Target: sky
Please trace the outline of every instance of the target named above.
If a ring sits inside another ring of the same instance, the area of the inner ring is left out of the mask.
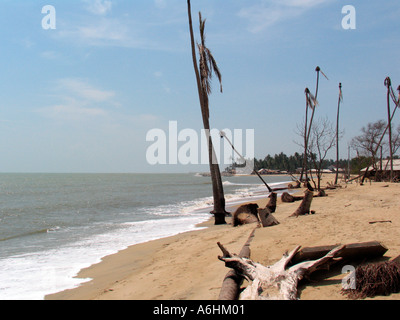
[[[147,134],[154,129],[163,130],[169,138],[169,123],[176,120],[178,132],[187,128],[200,132],[203,127],[192,62],[186,1],[180,0],[2,0],[0,4],[0,172],[95,172],[104,173],[145,172],[186,172],[207,170],[205,165],[148,164],[147,151],[155,142],[146,141]],[[262,159],[268,154],[302,152],[296,128],[305,118],[305,87],[315,93],[316,77],[315,69],[318,65],[330,80],[321,77],[318,95],[319,106],[316,111],[315,119],[326,118],[336,124],[339,81],[343,84],[340,126],[344,133],[340,143],[340,158],[347,158],[348,144],[370,122],[387,118],[385,78],[390,76],[395,90],[400,83],[400,4],[398,0],[373,1],[306,0],[192,0],[192,11],[196,41],[199,41],[198,11],[206,18],[206,44],[213,54],[222,73],[223,93],[219,93],[217,80],[213,80],[213,91],[210,97],[210,124],[213,129],[254,130],[254,156]],[[346,20],[349,12],[341,12],[345,5],[353,5],[356,20]],[[41,11],[48,4],[55,9],[55,16],[49,16],[50,11]],[[343,28],[343,20],[354,23],[354,29]],[[45,28],[51,22],[55,22],[55,28]]]

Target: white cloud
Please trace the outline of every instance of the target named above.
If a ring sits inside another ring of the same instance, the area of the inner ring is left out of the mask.
[[[71,24],[71,28],[65,28],[57,33],[57,39],[67,40],[80,45],[88,46],[96,46],[103,47],[110,46],[126,48],[131,48],[154,49],[161,50],[162,46],[152,39],[146,36],[146,31],[142,30],[143,26],[134,21],[130,21],[125,18],[117,19],[102,17],[95,20],[89,19],[76,24]]]
[[[85,3],[87,3],[87,10],[92,13],[96,15],[105,15],[112,10],[112,2],[108,0],[84,0]]]
[[[59,88],[71,93],[79,97],[84,99],[88,102],[101,102],[109,100],[115,96],[115,92],[111,91],[107,91],[98,89],[94,87],[84,80],[71,78],[67,78],[59,80]]]
[[[60,115],[73,117],[86,116],[104,116],[108,114],[105,110],[98,108],[88,108],[72,104],[66,104],[64,105],[56,105],[49,108],[46,111],[53,116],[57,116]]]
[[[289,19],[297,17],[314,8],[322,4],[330,2],[332,0],[274,0],[272,1],[261,1],[259,4],[241,9],[238,14],[241,17],[249,21],[249,26],[248,28],[250,32],[257,33],[264,30],[268,27]]]
[[[154,0],[155,6],[159,9],[165,9],[167,6],[166,0]]]
[[[105,105],[115,105],[112,99],[115,97],[115,92],[98,89],[93,86],[86,81],[81,79],[65,78],[66,79],[61,79],[56,82],[54,98],[59,102],[51,106],[40,108],[38,112],[48,117],[54,118],[74,120],[81,120],[82,118],[93,117],[100,117],[108,115],[108,112]]]

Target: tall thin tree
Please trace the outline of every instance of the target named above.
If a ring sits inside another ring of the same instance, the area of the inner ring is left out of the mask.
[[[211,93],[211,80],[214,72],[220,83],[220,88],[222,93],[222,79],[220,71],[212,54],[205,44],[205,20],[203,20],[199,12],[201,44],[197,44],[199,52],[199,65],[197,62],[196,50],[194,36],[191,9],[191,4],[190,0],[187,0],[190,35],[191,41],[192,56],[198,91],[204,128],[207,135],[209,159],[210,172],[213,190],[214,210],[210,213],[214,214],[216,225],[222,224],[226,224],[225,218],[226,214],[225,205],[225,200],[223,186],[219,166],[213,145],[210,133],[210,126],[209,119],[210,115],[209,110],[209,96]]]
[[[400,105],[400,85],[398,88],[399,93],[399,97],[398,99],[396,98],[393,90],[390,83],[389,87],[390,87],[389,93],[392,98],[392,99],[395,104],[395,107],[390,117],[389,118],[391,124],[391,120],[392,122],[395,115],[395,114]],[[385,130],[384,131],[378,144],[377,145],[375,152],[375,155],[381,145],[383,139],[389,127],[389,123],[388,123]],[[362,176],[361,184],[363,184],[369,172],[370,167],[374,165],[372,164],[370,164],[366,169],[363,175]],[[385,85],[387,85],[386,79],[385,81]]]
[[[387,88],[387,102],[388,122],[388,129],[389,141],[390,161],[390,181],[394,180],[393,179],[393,153],[392,134],[391,114],[390,108],[390,104],[391,84],[391,78],[387,77],[384,82],[384,83]]]
[[[336,169],[335,184],[339,183],[338,182],[339,166],[339,125],[340,111],[340,107],[341,103],[343,100],[342,87],[342,83],[339,83],[339,93],[338,104],[337,115],[336,134]]]
[[[305,91],[306,97],[306,117],[305,121],[304,142],[304,157],[303,166],[300,178],[301,182],[305,171],[306,181],[308,176],[307,173],[307,158],[308,142],[310,137],[312,125],[315,113],[315,109],[318,104],[317,98],[318,96],[319,87],[320,73],[328,80],[329,80],[327,76],[322,72],[320,67],[318,65],[315,70],[317,74],[317,76],[315,96],[312,95],[307,87]],[[307,123],[308,119],[308,106],[312,109],[311,119],[309,124]]]

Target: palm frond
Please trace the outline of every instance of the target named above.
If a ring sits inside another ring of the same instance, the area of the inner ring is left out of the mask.
[[[210,69],[210,79],[212,76],[212,72],[214,72],[218,79],[220,84],[220,91],[223,92],[222,83],[222,75],[216,62],[211,52],[208,48],[205,48],[207,57],[209,63]]]
[[[200,31],[201,41],[203,46],[205,46],[205,38],[206,40],[205,31],[205,27],[206,19],[203,20],[202,17],[201,12],[199,12],[199,17]]]
[[[326,76],[322,70],[320,70],[321,74],[329,81],[329,78]]]
[[[306,100],[307,106],[313,109],[320,104],[318,102],[314,95],[313,96],[307,87],[305,90],[306,98]]]
[[[200,29],[201,43],[197,43],[198,48],[199,52],[199,62],[200,84],[203,97],[204,104],[204,108],[203,112],[206,117],[209,118],[209,110],[208,105],[209,100],[208,96],[212,93],[211,81],[214,72],[217,77],[220,83],[220,89],[222,93],[222,76],[217,64],[210,50],[206,47],[205,42],[206,35],[205,34],[205,27],[206,19],[203,19],[200,11],[199,13],[199,25]]]

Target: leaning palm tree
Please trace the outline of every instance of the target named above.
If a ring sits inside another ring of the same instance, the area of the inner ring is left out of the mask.
[[[187,0],[188,12],[192,52],[193,64],[195,72],[202,115],[203,123],[207,138],[208,144],[209,162],[213,191],[214,209],[211,213],[215,215],[215,225],[226,224],[225,217],[227,213],[225,209],[225,199],[220,170],[213,146],[212,139],[210,134],[209,111],[209,96],[211,93],[211,80],[214,72],[220,83],[220,88],[222,93],[221,74],[216,62],[211,52],[205,45],[205,20],[202,19],[201,13],[199,13],[201,43],[197,45],[199,53],[199,65],[197,62],[196,52],[191,13],[191,5],[190,0]]]

